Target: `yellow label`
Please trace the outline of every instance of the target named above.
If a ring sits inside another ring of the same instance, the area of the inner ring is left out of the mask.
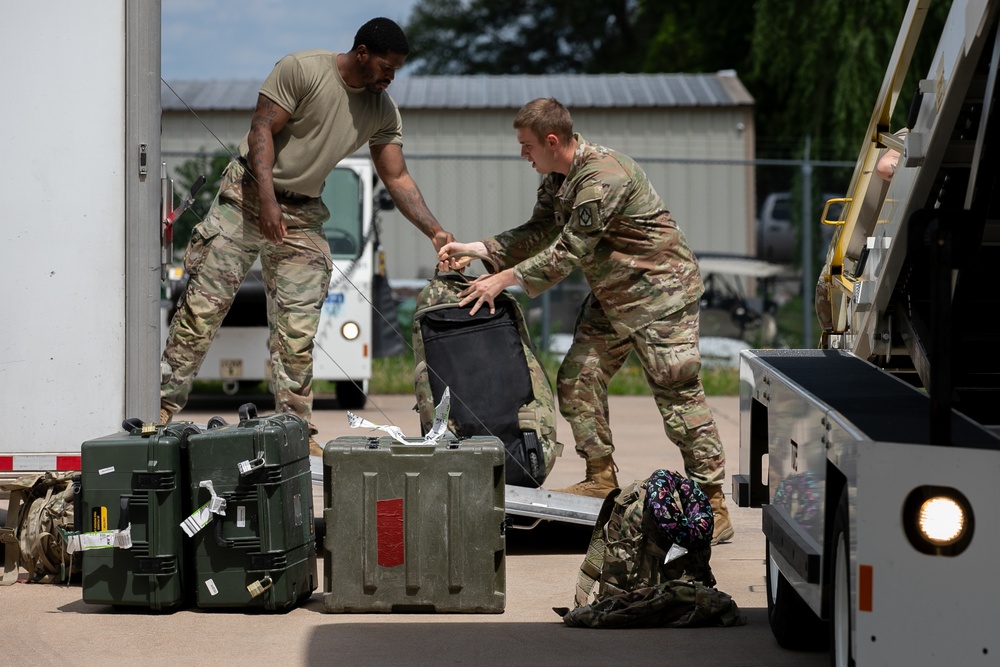
[[[101,506],[93,509],[92,512],[92,531],[103,531],[108,530],[107,511],[106,507]]]

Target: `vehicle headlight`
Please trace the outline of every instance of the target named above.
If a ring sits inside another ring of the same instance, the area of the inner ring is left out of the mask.
[[[963,552],[971,541],[974,529],[974,517],[970,503],[961,491],[948,487],[922,486],[911,491],[904,503],[903,512],[904,529],[910,542],[918,551],[933,555],[953,556]]]
[[[360,328],[358,324],[352,321],[348,321],[343,324],[341,328],[341,333],[344,338],[348,340],[354,340],[358,338],[360,334]]]
[[[951,498],[946,496],[936,496],[923,502],[918,511],[918,520],[919,530],[927,540],[936,545],[943,546],[952,544],[959,539],[965,529],[965,513],[961,505]]]

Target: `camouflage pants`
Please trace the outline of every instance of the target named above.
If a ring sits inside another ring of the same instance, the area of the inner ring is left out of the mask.
[[[272,387],[278,412],[293,412],[311,423],[312,403],[313,342],[332,272],[332,261],[322,225],[330,214],[321,199],[279,200],[288,232],[280,244],[273,244],[260,234],[258,223],[259,201],[251,177],[240,161],[233,161],[225,170],[219,192],[205,219],[194,228],[184,259],[189,281],[171,324],[161,363],[161,406],[175,413],[186,404],[192,383],[241,283],[259,255],[266,293]]]
[[[701,363],[698,347],[698,302],[626,336],[617,333],[593,295],[584,302],[576,324],[573,342],[559,370],[557,385],[560,410],[571,426],[579,455],[585,459],[609,455],[615,450],[609,425],[607,384],[634,350],[643,368],[657,406],[662,416],[666,435],[681,451],[687,477],[703,484],[720,484],[725,476],[725,456],[715,421],[706,401],[699,375]]]

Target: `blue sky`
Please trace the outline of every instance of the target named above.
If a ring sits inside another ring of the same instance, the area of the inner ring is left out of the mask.
[[[324,48],[335,51],[350,50],[356,30],[371,17],[385,16],[404,26],[417,0],[379,0],[375,2],[353,0],[161,0],[162,50],[161,74],[165,80],[192,79],[208,80],[231,79],[264,79],[278,59],[290,52],[308,48]],[[405,66],[399,76],[405,76],[408,70]]]

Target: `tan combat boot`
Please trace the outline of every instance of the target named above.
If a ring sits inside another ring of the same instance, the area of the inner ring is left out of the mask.
[[[730,521],[724,495],[721,484],[713,484],[711,485],[702,485],[702,489],[708,497],[714,514],[714,526],[713,537],[711,543],[712,546],[728,541],[734,536],[735,531]]]
[[[603,457],[586,460],[586,479],[569,487],[562,489],[556,489],[555,492],[566,493],[600,498],[604,498],[614,489],[618,487],[616,475],[617,468],[610,454]]]
[[[309,440],[309,450],[310,456],[317,456],[322,457],[324,452],[323,448],[319,445],[314,436],[310,433]]]
[[[159,415],[159,423],[164,425],[170,422],[174,414],[165,408],[161,407]]]

